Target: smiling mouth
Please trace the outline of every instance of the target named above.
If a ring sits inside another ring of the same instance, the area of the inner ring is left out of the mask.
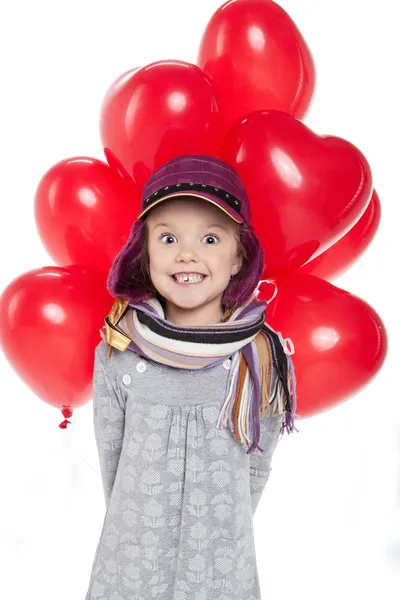
[[[179,280],[177,279],[175,275],[171,276],[174,282],[181,285],[194,285],[202,282],[207,276],[208,275],[198,275],[194,277],[191,277],[183,275],[180,276]]]

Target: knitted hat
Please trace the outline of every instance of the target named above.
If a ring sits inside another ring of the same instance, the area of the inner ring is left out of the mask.
[[[181,196],[190,196],[204,200],[213,204],[222,210],[236,222],[241,223],[250,221],[250,211],[248,197],[243,183],[235,169],[221,159],[207,155],[181,155],[169,161],[152,173],[143,190],[140,213],[137,218],[141,219],[151,209],[163,201]]]

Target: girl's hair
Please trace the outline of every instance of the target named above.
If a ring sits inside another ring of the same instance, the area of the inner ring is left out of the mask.
[[[107,289],[114,298],[119,297],[127,299],[132,303],[140,302],[154,296],[159,300],[165,310],[165,299],[156,289],[151,281],[149,272],[148,231],[146,220],[136,220],[132,226],[129,238],[114,260],[107,279]],[[235,235],[238,242],[238,253],[242,258],[242,266],[240,270],[230,281],[223,295],[222,300],[224,311],[230,310],[235,304],[239,306],[250,298],[258,284],[262,274],[264,263],[264,252],[260,242],[251,225],[245,222],[239,225]]]

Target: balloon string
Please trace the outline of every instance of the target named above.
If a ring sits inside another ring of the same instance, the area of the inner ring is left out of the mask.
[[[69,430],[63,434],[67,436],[67,439],[64,441],[65,447],[68,453],[71,453],[71,449],[77,457],[82,461],[101,479],[101,475],[99,470],[94,467],[87,461],[81,453],[76,443],[74,433],[76,422],[76,418],[72,417],[74,418],[70,418],[70,425],[65,429]]]
[[[73,496],[74,492],[73,488],[74,482],[74,468],[75,468],[72,451],[71,453],[72,446],[71,442],[73,433],[73,425],[69,425],[61,434],[63,438],[61,442],[63,452],[62,453],[61,461],[62,467],[61,475],[62,483],[62,514],[68,519],[71,514],[73,503]]]
[[[73,433],[73,429],[75,424],[75,420],[71,421],[70,422],[70,426],[68,427],[62,428],[64,429],[63,438],[63,447],[65,452],[69,454],[71,449],[71,441]]]

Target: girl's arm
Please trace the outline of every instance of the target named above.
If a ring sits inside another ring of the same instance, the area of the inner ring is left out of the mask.
[[[96,347],[93,380],[93,417],[95,437],[98,451],[105,501],[107,507],[110,498],[117,470],[122,447],[125,422],[125,408],[124,401],[111,381],[99,352],[99,347]]]
[[[265,450],[263,454],[258,450],[254,453],[249,455],[250,463],[250,490],[251,496],[253,517],[272,469],[271,464],[273,455],[277,446],[279,435],[281,425],[283,421],[283,415],[270,416],[265,414],[263,419],[260,419],[260,439],[259,446]]]

